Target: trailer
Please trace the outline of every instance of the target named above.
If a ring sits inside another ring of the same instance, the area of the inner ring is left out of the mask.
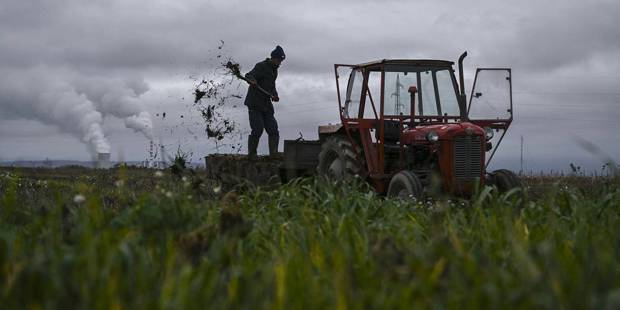
[[[255,185],[269,185],[285,183],[295,178],[312,176],[316,174],[316,168],[318,165],[318,156],[321,150],[321,141],[310,141],[301,139],[284,141],[284,151],[281,156],[260,156],[254,161],[249,160],[248,155],[236,154],[212,154],[205,157],[205,163],[207,178],[219,181],[228,186],[233,186],[237,184],[249,183]]]

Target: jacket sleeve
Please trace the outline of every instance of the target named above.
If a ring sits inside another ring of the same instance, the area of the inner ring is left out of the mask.
[[[252,70],[250,72],[246,73],[245,77],[248,79],[254,79],[258,81],[264,77],[264,70],[261,69],[260,63],[258,64],[256,64]]]
[[[275,78],[273,82],[273,95],[277,97],[279,97],[277,90],[276,79],[277,81],[278,74],[276,70],[275,77]]]

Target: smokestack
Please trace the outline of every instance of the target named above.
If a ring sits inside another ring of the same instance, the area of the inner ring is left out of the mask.
[[[98,153],[97,168],[103,169],[107,169],[111,167],[110,158],[110,153]]]
[[[163,144],[164,143],[160,143],[160,150],[161,154],[160,159],[160,167],[162,168],[166,167],[165,156],[165,148]]]

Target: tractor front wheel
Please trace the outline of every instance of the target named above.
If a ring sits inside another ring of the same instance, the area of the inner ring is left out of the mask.
[[[413,173],[407,170],[403,170],[394,175],[391,180],[389,184],[387,196],[390,198],[407,199],[415,198],[416,199],[421,199],[423,194],[423,186],[419,178]]]
[[[317,169],[318,174],[325,176],[334,181],[350,180],[362,173],[362,164],[358,159],[354,151],[353,146],[346,137],[337,135],[329,138],[323,143],[321,152],[319,154],[319,163]]]

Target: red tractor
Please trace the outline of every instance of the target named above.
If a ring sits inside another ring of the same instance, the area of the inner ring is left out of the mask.
[[[233,185],[246,180],[259,185],[273,182],[277,174],[283,182],[299,177],[320,174],[339,181],[358,177],[368,182],[379,193],[394,197],[421,197],[439,192],[457,196],[469,196],[479,184],[495,185],[501,192],[522,187],[519,178],[512,172],[505,169],[487,172],[488,164],[513,120],[511,70],[506,68],[477,69],[469,103],[466,99],[462,63],[466,53],[459,58],[459,82],[454,75],[453,62],[442,60],[383,60],[356,65],[335,65],[339,107],[341,124],[319,126],[319,141],[285,140],[283,158],[262,157],[260,161],[249,161],[244,155],[214,154],[205,157],[208,177]],[[343,71],[348,80],[347,85],[339,85]]]
[[[501,192],[522,187],[519,178],[511,171],[502,169],[488,173],[486,168],[513,119],[511,72],[510,68],[477,68],[469,103],[466,99],[462,63],[468,53],[463,53],[459,59],[459,80],[455,77],[454,62],[442,60],[383,60],[354,65],[335,64],[335,68],[341,124],[319,126],[320,151],[318,158],[317,173],[338,180],[344,180],[359,177],[366,181],[379,193],[392,197],[421,197],[430,192],[438,191],[457,196],[469,196],[479,184],[495,185]],[[339,81],[344,72],[348,78],[347,85],[341,85]],[[285,165],[287,160],[287,147],[285,143]],[[294,161],[287,166],[295,166]]]

